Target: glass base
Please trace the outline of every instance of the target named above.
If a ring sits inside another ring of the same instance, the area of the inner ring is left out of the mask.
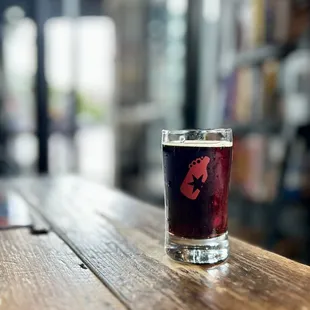
[[[229,247],[228,234],[227,232],[222,235],[214,238],[206,239],[189,239],[185,238],[177,237],[167,232],[165,247],[166,252],[168,256],[174,260],[181,262],[187,263],[200,264],[216,264],[222,262],[228,258],[229,252]]]

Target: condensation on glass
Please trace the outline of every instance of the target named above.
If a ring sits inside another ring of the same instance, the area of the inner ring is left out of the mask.
[[[201,264],[214,264],[225,260],[229,253],[229,247],[227,227],[228,219],[228,195],[232,156],[232,129],[210,129],[206,130],[182,130],[176,131],[162,130],[163,165],[165,186],[165,200],[166,220],[165,243],[166,253],[173,259],[178,261]]]

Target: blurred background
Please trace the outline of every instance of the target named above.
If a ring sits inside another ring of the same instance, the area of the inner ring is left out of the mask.
[[[57,175],[75,173],[109,186],[113,186],[163,208],[163,180],[161,168],[161,129],[231,127],[234,131],[234,161],[231,182],[230,205],[230,233],[243,239],[299,261],[310,264],[310,3],[306,0],[55,0],[0,0],[0,177],[29,176],[41,174]]]

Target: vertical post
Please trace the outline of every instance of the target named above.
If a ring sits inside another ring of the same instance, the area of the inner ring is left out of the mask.
[[[49,8],[49,0],[34,0],[34,18],[37,28],[37,64],[36,81],[35,79],[36,87],[36,107],[38,147],[38,172],[41,174],[48,173],[48,146],[49,128],[48,105],[48,91],[47,84],[45,76],[45,42],[44,25],[48,18]]]
[[[77,171],[78,161],[78,154],[75,143],[74,138],[77,128],[76,122],[77,106],[77,94],[76,92],[79,69],[77,65],[78,61],[78,52],[79,54],[78,45],[78,35],[77,20],[80,15],[81,5],[81,0],[62,0],[62,14],[63,16],[72,18],[72,23],[70,29],[71,40],[70,41],[70,50],[71,54],[70,65],[71,74],[72,86],[68,95],[70,110],[69,128],[68,132],[72,149],[70,156],[72,154],[71,166],[70,168]]]
[[[6,153],[6,137],[5,130],[4,125],[5,127],[4,120],[4,83],[3,62],[3,35],[4,31],[3,30],[4,26],[3,13],[3,5],[4,4],[0,3],[0,148],[1,152],[5,157]]]
[[[142,0],[132,1],[112,0],[110,4],[111,15],[114,19],[116,27],[118,44],[118,52],[116,64],[116,71],[119,91],[117,95],[117,101],[114,106],[116,147],[116,162],[118,162],[118,167],[116,167],[116,185],[125,191],[139,195],[140,183],[143,183],[144,172],[146,168],[144,165],[146,156],[145,151],[145,127],[139,122],[139,118],[132,122],[125,123],[120,121],[123,110],[131,109],[133,110],[140,104],[147,101],[148,97],[146,86],[147,86],[147,51],[145,47],[147,41],[146,26],[149,1]],[[131,24],[127,22],[135,18],[135,23]],[[130,80],[127,78],[128,72],[132,72]],[[139,149],[139,157],[135,156]],[[122,154],[127,153],[126,159]],[[132,25],[128,28],[128,24]]]
[[[203,5],[202,0],[188,0],[187,23],[186,46],[187,50],[186,55],[186,65],[185,88],[185,97],[184,112],[185,128],[196,128],[197,118],[199,91],[199,71],[200,63],[199,65],[200,35],[200,30],[202,11]]]

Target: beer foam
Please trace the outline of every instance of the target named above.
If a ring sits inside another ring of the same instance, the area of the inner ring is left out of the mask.
[[[233,142],[229,141],[225,141],[207,140],[190,140],[180,141],[176,140],[176,141],[163,142],[163,145],[167,146],[190,147],[203,147],[207,148],[216,147],[231,147],[233,146]]]

